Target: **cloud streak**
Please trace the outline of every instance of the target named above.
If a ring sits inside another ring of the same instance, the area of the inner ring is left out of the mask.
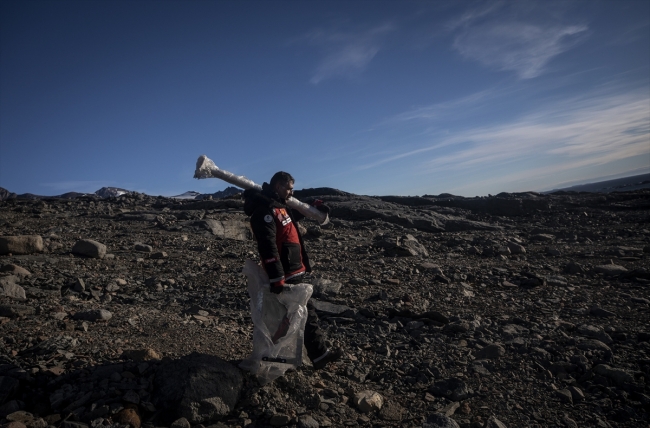
[[[650,104],[646,95],[641,91],[616,92],[615,87],[609,90],[594,92],[586,96],[557,101],[508,123],[452,131],[447,135],[430,135],[428,144],[395,153],[359,167],[359,169],[369,169],[397,161],[410,162],[407,158],[418,158],[408,167],[422,176],[448,171],[482,171],[491,176],[493,181],[507,184],[506,175],[526,178],[545,177],[547,182],[555,180],[554,174],[577,168],[590,167],[641,156],[650,160]],[[494,99],[481,95],[437,106],[431,109],[461,114],[468,99],[483,100],[483,108],[488,108]],[[396,116],[403,119],[423,118],[428,126],[445,120],[434,115],[420,114],[421,109]],[[410,123],[416,126],[423,126],[419,121]]]
[[[530,159],[536,156],[556,156],[580,159],[584,165],[616,160],[636,155],[650,154],[650,106],[647,99],[634,93],[629,93],[603,98],[576,100],[569,100],[550,106],[543,110],[525,117],[513,123],[461,132],[442,143],[446,145],[453,145],[462,142],[471,142],[473,147],[428,161],[428,167],[445,168],[450,165],[461,166],[478,165],[500,161],[515,161],[523,159]]]
[[[490,68],[505,71],[513,71],[522,79],[528,79],[540,76],[551,59],[575,46],[582,38],[589,28],[585,25],[554,26],[546,28],[537,25],[520,22],[496,23],[486,24],[468,29],[454,39],[453,47],[465,58],[476,61]]]
[[[581,23],[563,23],[561,18],[568,6],[557,7],[558,3],[554,3],[549,7],[546,3],[510,2],[497,1],[484,3],[477,7],[469,9],[457,19],[450,21],[446,27],[454,36],[452,47],[465,59],[477,62],[488,68],[503,71],[513,71],[521,79],[535,78],[544,72],[548,63],[555,57],[569,50],[585,39],[589,33],[588,25]]]
[[[353,77],[365,70],[368,65],[381,49],[384,37],[396,28],[391,24],[384,24],[365,31],[349,32],[334,30],[327,31],[319,30],[311,32],[306,37],[310,44],[318,46],[324,53],[310,80],[311,84],[317,84],[327,79],[339,77]]]

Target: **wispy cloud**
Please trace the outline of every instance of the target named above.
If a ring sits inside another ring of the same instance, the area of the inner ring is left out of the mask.
[[[510,2],[497,1],[483,3],[467,10],[458,18],[450,21],[446,27],[454,36],[453,47],[464,58],[478,62],[489,68],[504,71],[514,71],[520,79],[528,79],[536,77],[543,73],[548,63],[555,57],[567,51],[586,38],[589,33],[587,24],[581,23],[563,23],[564,5],[555,3],[550,6],[546,3]]]
[[[445,115],[456,111],[461,108],[466,109],[473,108],[477,105],[481,105],[487,99],[493,97],[496,93],[496,89],[488,89],[453,100],[416,108],[397,115],[387,121],[390,122],[403,122],[420,119],[427,120],[440,119]],[[502,97],[503,90],[499,92]]]
[[[504,5],[504,1],[495,1],[493,2],[487,2],[479,4],[479,6],[471,8],[465,11],[459,18],[453,19],[445,26],[447,30],[452,31],[460,27],[464,27],[472,23],[501,9]]]
[[[584,167],[592,167],[635,157],[650,159],[650,104],[644,91],[630,90],[623,92],[613,87],[605,90],[600,89],[585,96],[559,100],[510,122],[487,126],[452,131],[445,135],[430,135],[428,144],[413,144],[408,149],[388,155],[359,167],[359,169],[369,169],[398,161],[410,162],[409,169],[425,175],[466,170],[475,171],[485,171],[494,182],[507,183],[508,177],[524,177],[531,179],[545,176],[549,180],[553,180],[556,173]],[[437,106],[431,110],[450,110],[448,114],[462,114],[467,99]],[[434,124],[442,120],[435,115],[419,114],[423,109],[401,114],[398,118],[419,118]],[[495,100],[482,93],[470,98],[479,100],[485,109]],[[424,126],[421,121],[411,122],[412,126]]]
[[[471,142],[471,147],[438,157],[428,162],[427,166],[438,169],[443,168],[488,164],[526,159],[533,159],[537,156],[555,156],[579,160],[581,165],[602,163],[637,155],[647,155],[650,151],[650,104],[645,96],[634,93],[627,93],[605,97],[566,100],[555,104],[512,123],[460,132],[440,143],[449,146],[461,143]]]
[[[521,22],[512,22],[508,23],[491,23],[469,28],[456,37],[453,46],[465,58],[477,61],[484,65],[494,69],[514,71],[521,79],[533,78],[540,75],[549,61],[558,55],[568,50],[581,40],[579,36],[585,33],[589,27],[585,25],[577,25],[545,27]]]
[[[392,24],[388,23],[363,31],[348,32],[337,30],[316,30],[306,35],[304,39],[323,50],[323,56],[309,82],[317,84],[326,79],[337,77],[350,77],[355,76],[362,72],[382,48],[384,36],[396,29]]]

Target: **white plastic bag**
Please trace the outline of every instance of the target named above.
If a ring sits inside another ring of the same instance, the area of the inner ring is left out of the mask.
[[[242,272],[248,277],[248,292],[251,299],[251,316],[254,324],[253,337],[253,353],[238,366],[256,375],[259,382],[263,385],[281,376],[290,368],[296,368],[301,365],[304,334],[304,330],[307,318],[307,303],[313,291],[312,285],[303,283],[297,284],[285,285],[282,293],[277,294],[271,293],[268,276],[261,266],[251,260],[247,259]]]

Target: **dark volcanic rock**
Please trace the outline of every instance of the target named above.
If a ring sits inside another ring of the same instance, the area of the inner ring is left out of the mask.
[[[31,306],[15,304],[10,305],[0,305],[0,316],[13,318],[19,316],[31,315],[35,313],[35,309]]]
[[[460,428],[460,427],[455,420],[447,416],[437,413],[435,413],[428,416],[425,423],[423,424],[423,428]]]
[[[106,254],[106,246],[103,244],[93,240],[89,239],[83,239],[76,242],[72,249],[72,253],[82,256],[96,258],[103,258]]]
[[[429,389],[430,393],[436,396],[442,396],[454,401],[460,401],[466,399],[470,393],[466,383],[460,379],[454,378],[443,380],[435,382]]]
[[[598,195],[570,192],[550,194],[503,194],[486,198],[462,198],[451,195],[416,197],[365,197],[329,189],[310,189],[305,200],[320,198],[332,208],[331,222],[323,226],[305,218],[298,225],[306,229],[305,242],[311,260],[316,312],[330,349],[342,348],[342,359],[317,371],[308,363],[265,385],[223,361],[238,362],[252,353],[253,328],[242,265],[247,257],[259,263],[256,244],[248,235],[243,239],[222,239],[212,231],[230,222],[248,227],[241,199],[179,200],[133,193],[105,198],[87,194],[70,199],[49,197],[0,201],[0,225],[5,236],[42,236],[43,252],[0,254],[0,282],[25,289],[26,302],[0,294],[0,376],[10,395],[0,405],[0,417],[19,411],[33,415],[23,423],[31,428],[47,426],[96,427],[120,423],[147,426],[275,426],[423,426],[425,416],[439,412],[447,423],[465,427],[578,426],[642,427],[649,420],[650,274],[649,190]],[[95,237],[112,250],[102,258],[74,257],[68,252],[80,237]],[[384,406],[362,414],[353,397],[361,391],[373,391],[383,398]],[[463,208],[437,204],[461,199],[492,200],[498,208]],[[393,251],[411,235],[416,256],[404,257]],[[204,389],[234,386],[220,395]],[[93,322],[102,318],[99,307],[113,314],[108,320]],[[143,243],[150,252],[136,251],[135,243]],[[182,401],[188,417],[178,413]]]
[[[241,372],[234,366],[214,356],[194,353],[177,360],[168,362],[159,367],[154,380],[155,390],[153,401],[157,408],[164,409],[166,418],[170,421],[183,416],[193,424],[206,423],[228,414],[232,411],[240,396],[243,384]]]
[[[488,214],[502,216],[518,216],[539,210],[546,211],[552,207],[551,197],[532,192],[514,194],[502,193],[493,197],[461,198],[463,197],[445,198],[437,199],[434,205],[449,207],[461,208]]]
[[[111,312],[104,309],[96,309],[98,310],[93,310],[78,312],[72,317],[77,320],[94,321],[106,321],[110,320],[113,316]]]

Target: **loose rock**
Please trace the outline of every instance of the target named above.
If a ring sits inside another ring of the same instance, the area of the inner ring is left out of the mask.
[[[12,254],[17,255],[24,255],[43,252],[43,240],[41,236],[37,235],[21,235],[17,236],[0,236],[0,255]]]
[[[89,239],[83,239],[76,242],[72,249],[72,253],[82,256],[101,259],[105,257],[107,249],[105,245],[96,241]]]

